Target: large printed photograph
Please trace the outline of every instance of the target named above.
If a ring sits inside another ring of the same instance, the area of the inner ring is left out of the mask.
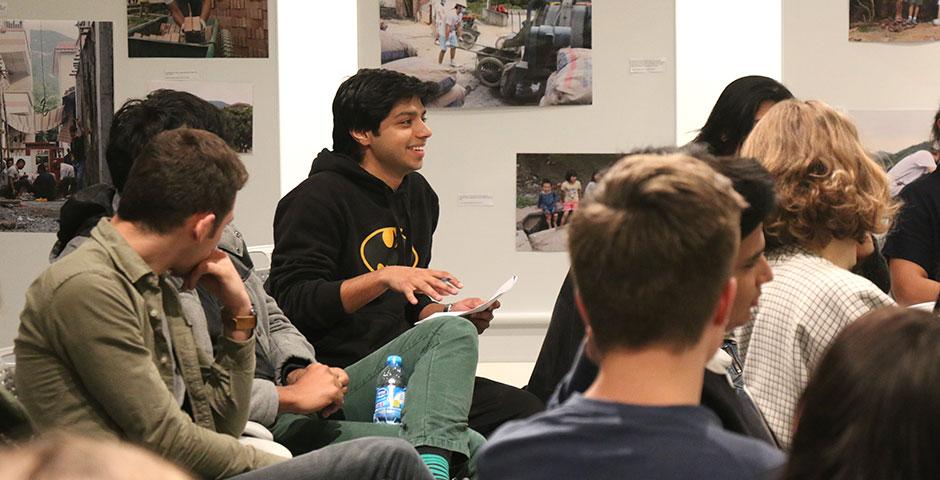
[[[3,164],[0,170],[0,231],[33,232],[54,232],[58,230],[59,209],[69,196],[89,185],[109,181],[104,150],[113,111],[113,86],[112,23],[88,21],[7,20],[1,20],[0,39],[0,153]]]
[[[440,85],[440,95],[429,103],[431,107],[494,108],[512,106],[592,105],[593,91],[592,46],[592,2],[573,0],[550,1],[538,0],[379,0],[380,20],[379,29],[382,68],[396,70]]]
[[[239,58],[268,58],[268,0],[127,0],[128,55],[132,58],[142,57]]]
[[[521,153],[517,155],[516,202],[516,252],[565,252],[567,247],[567,225],[571,217],[585,202],[590,201],[599,180],[607,169],[624,154],[569,154]]]
[[[932,42],[940,40],[940,13],[937,0],[849,0],[849,40],[861,42]]]

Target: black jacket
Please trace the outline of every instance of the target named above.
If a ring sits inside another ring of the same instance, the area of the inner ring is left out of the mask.
[[[351,157],[323,150],[314,161],[310,176],[280,200],[274,220],[274,247],[271,269],[266,287],[291,321],[315,347],[319,361],[334,366],[345,367],[362,358],[410,328],[417,319],[418,312],[432,300],[421,295],[417,306],[410,305],[402,294],[388,291],[353,314],[345,314],[340,297],[340,286],[345,280],[391,265],[427,267],[430,260],[432,237],[437,225],[439,210],[438,197],[424,178],[418,173],[408,174],[395,192],[383,182],[367,172]]]

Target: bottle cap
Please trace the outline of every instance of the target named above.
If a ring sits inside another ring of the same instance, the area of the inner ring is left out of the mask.
[[[400,367],[402,363],[402,358],[398,355],[389,355],[387,358],[387,366],[389,366]]]

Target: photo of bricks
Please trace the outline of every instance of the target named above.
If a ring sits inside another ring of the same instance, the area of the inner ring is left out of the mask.
[[[269,53],[268,10],[268,0],[127,0],[128,44],[128,57],[253,58],[267,58]]]

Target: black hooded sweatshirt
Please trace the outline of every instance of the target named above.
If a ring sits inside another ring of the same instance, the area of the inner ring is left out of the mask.
[[[265,287],[293,323],[316,348],[318,360],[331,366],[346,367],[369,354],[407,330],[417,321],[418,313],[432,301],[424,295],[418,295],[419,304],[413,307],[400,292],[388,291],[352,314],[345,313],[341,302],[340,285],[344,281],[386,266],[398,265],[425,268],[429,265],[433,233],[436,229],[439,212],[438,197],[423,176],[417,173],[407,175],[397,190],[393,190],[381,180],[367,172],[352,157],[323,150],[313,162],[310,176],[280,200],[274,218],[274,247],[270,274]]]

